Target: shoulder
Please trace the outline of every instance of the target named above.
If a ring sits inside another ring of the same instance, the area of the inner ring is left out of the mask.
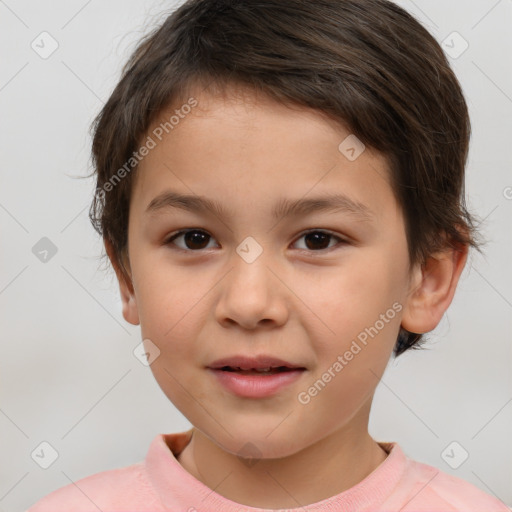
[[[127,509],[134,510],[138,503],[143,503],[147,506],[151,506],[155,498],[152,488],[145,475],[144,464],[140,462],[127,467],[100,472],[70,483],[48,494],[31,506],[26,512],[70,512],[97,512],[101,510],[107,511]],[[159,510],[156,505],[153,510]]]
[[[440,511],[445,512],[508,512],[512,511],[502,501],[493,495],[488,494],[476,486],[461,478],[447,473],[435,467],[408,458],[402,481],[396,490],[398,494],[402,494],[401,498],[403,507],[402,512]]]

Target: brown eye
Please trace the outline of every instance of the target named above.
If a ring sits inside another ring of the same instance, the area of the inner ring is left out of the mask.
[[[312,230],[302,235],[299,240],[304,238],[305,242],[305,247],[299,247],[300,249],[304,249],[310,251],[316,252],[324,250],[332,247],[337,244],[331,245],[329,243],[335,239],[342,243],[347,243],[343,239],[328,232],[319,230]]]
[[[324,249],[328,247],[330,239],[332,238],[331,235],[321,232],[315,232],[305,235],[306,246],[310,249]]]
[[[166,244],[174,243],[174,241],[183,237],[183,240],[181,244],[176,244],[181,250],[196,251],[201,250],[207,248],[208,242],[211,238],[209,234],[204,231],[196,229],[185,231],[181,231],[172,236],[169,240],[167,240]]]

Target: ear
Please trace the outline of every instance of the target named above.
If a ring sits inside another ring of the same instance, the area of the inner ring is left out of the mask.
[[[461,274],[466,263],[468,252],[468,245],[463,245],[456,250],[451,248],[435,254],[428,259],[425,264],[414,269],[411,285],[404,309],[401,325],[406,330],[413,333],[426,333],[432,331],[439,323],[452,301]]]
[[[139,315],[133,286],[131,276],[127,275],[121,267],[120,263],[117,258],[113,247],[110,241],[104,237],[104,243],[108,257],[115,271],[119,285],[121,299],[122,301],[122,311],[124,319],[129,323],[133,325],[139,325]],[[129,270],[129,264],[124,266]]]

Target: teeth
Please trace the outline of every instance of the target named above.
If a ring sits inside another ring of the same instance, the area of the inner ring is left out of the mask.
[[[259,373],[268,373],[272,371],[273,369],[272,367],[257,369],[252,368],[250,369],[243,369],[239,367],[233,367],[234,371],[244,371],[249,372],[253,371]]]
[[[262,372],[269,371],[272,369],[271,367],[259,369],[252,368],[248,369],[243,369],[240,367],[234,367],[234,369],[242,371],[255,371]]]

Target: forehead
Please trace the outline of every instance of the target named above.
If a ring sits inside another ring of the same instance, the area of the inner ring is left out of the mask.
[[[344,124],[315,109],[294,105],[284,105],[261,93],[257,93],[245,88],[236,88],[214,94],[205,92],[197,88],[182,102],[176,102],[162,110],[145,135],[154,139],[155,146],[140,163],[135,175],[134,200],[144,200],[144,207],[169,185],[176,185],[184,192],[206,196],[212,195],[225,200],[242,195],[244,200],[239,203],[247,205],[251,198],[273,197],[273,204],[284,197],[301,197],[312,191],[341,192],[344,187],[355,201],[371,200],[375,213],[379,213],[380,204],[392,192],[389,185],[387,162],[384,156],[367,147],[353,160],[354,152],[346,154],[346,148],[361,151],[354,136]]]

